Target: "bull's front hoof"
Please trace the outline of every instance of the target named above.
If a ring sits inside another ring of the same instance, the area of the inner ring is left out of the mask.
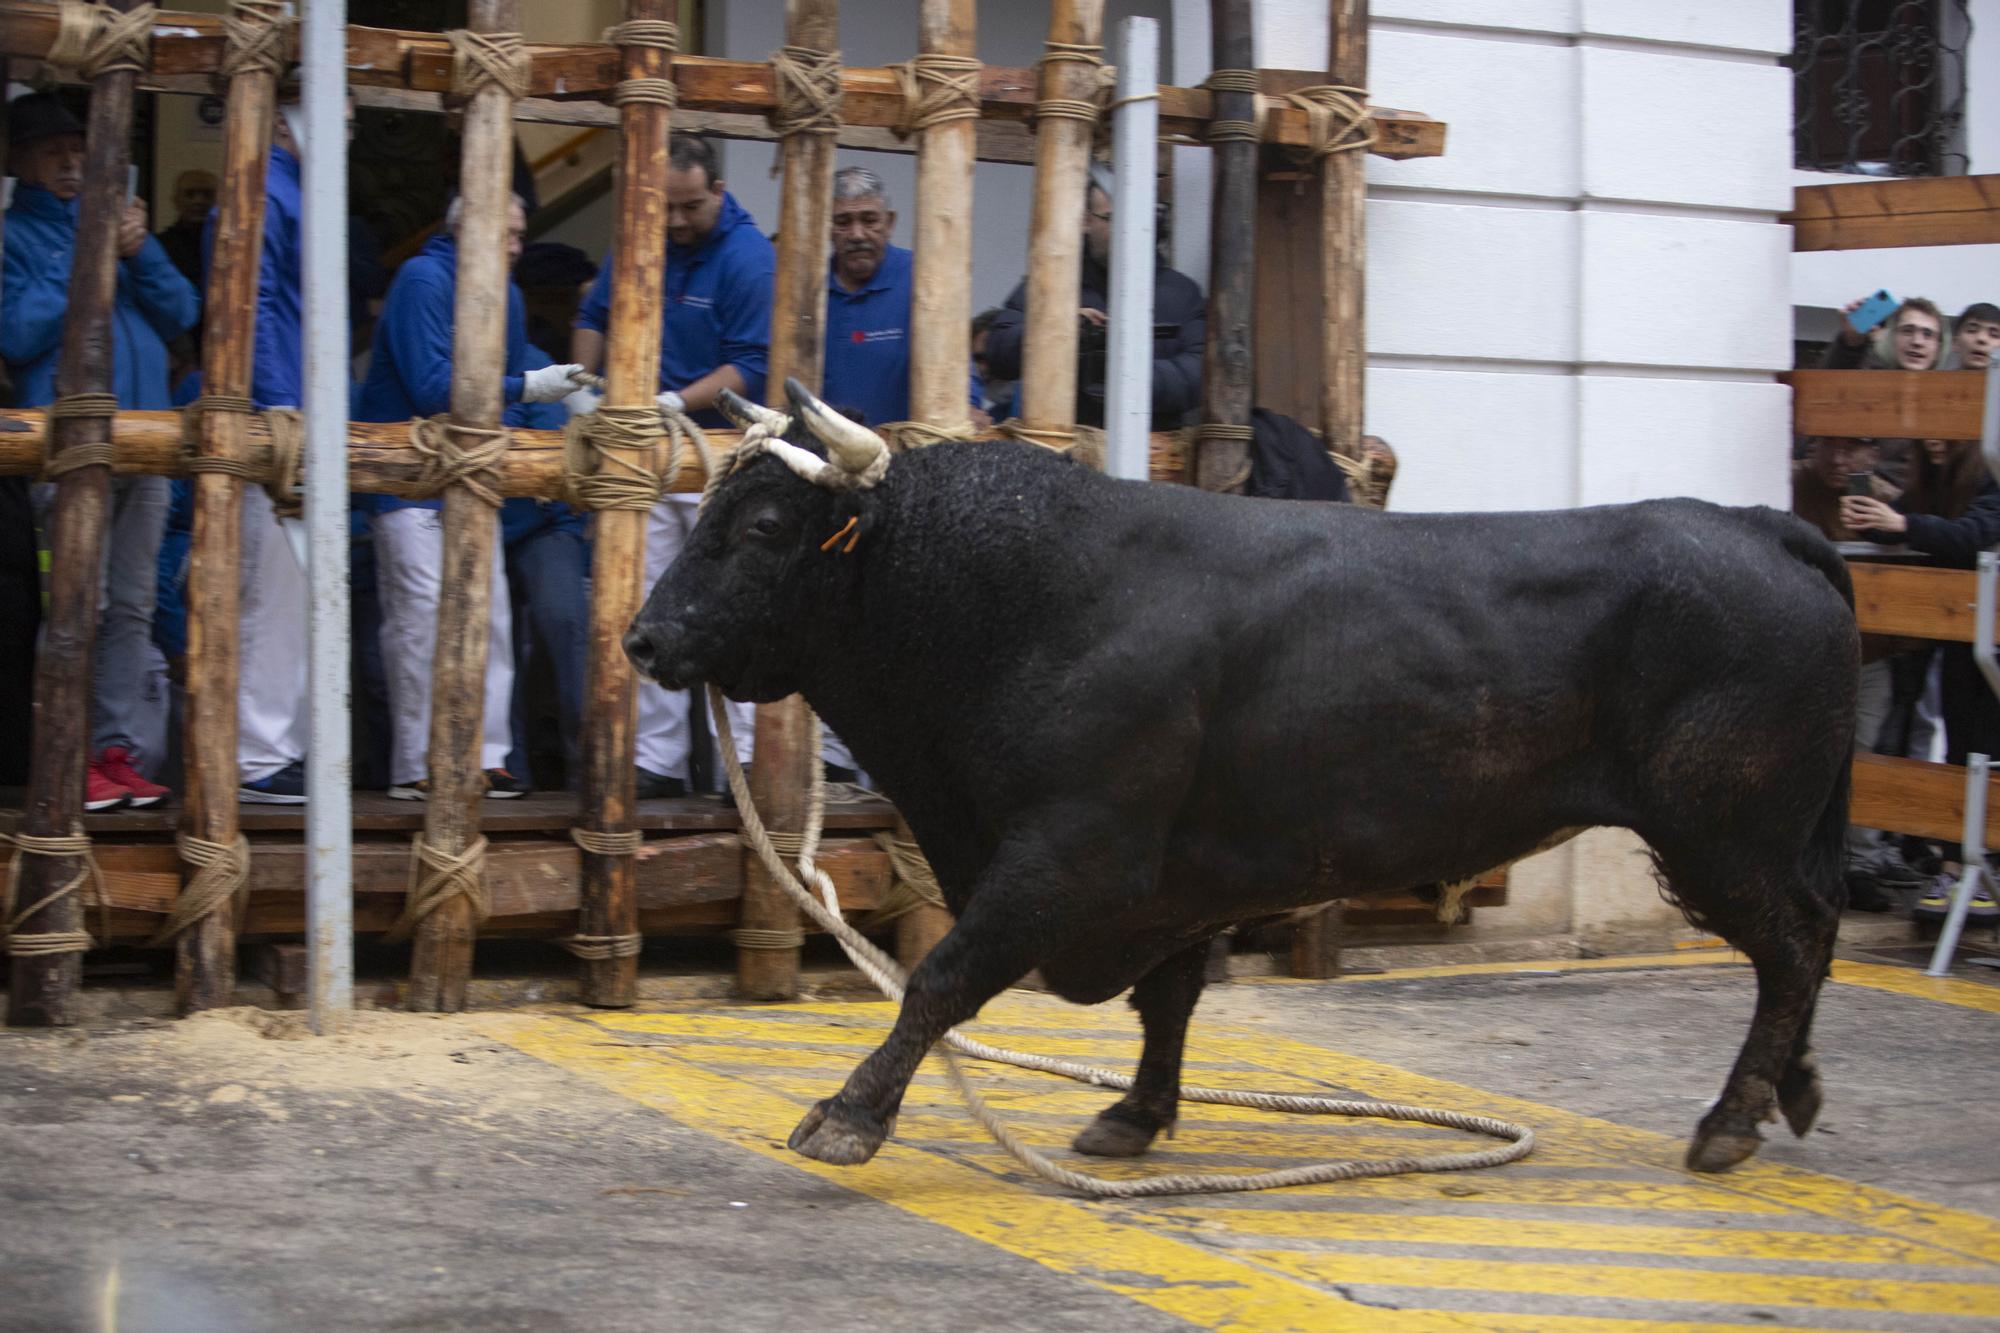
[[[1698,1130],[1687,1153],[1686,1164],[1689,1170],[1704,1173],[1718,1173],[1727,1171],[1755,1154],[1761,1145],[1761,1137],[1754,1128],[1745,1133]]]
[[[1144,1155],[1158,1133],[1158,1129],[1137,1124],[1114,1116],[1108,1111],[1101,1114],[1072,1140],[1071,1148],[1078,1153],[1109,1158],[1129,1158]]]
[[[790,1136],[787,1146],[802,1155],[834,1165],[859,1165],[867,1162],[875,1155],[890,1131],[890,1126],[878,1124],[838,1102],[836,1098],[821,1101],[810,1110]]]

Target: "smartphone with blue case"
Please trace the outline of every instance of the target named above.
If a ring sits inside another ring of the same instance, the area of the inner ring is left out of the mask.
[[[1900,304],[1885,288],[1873,294],[1846,316],[1851,327],[1858,333],[1867,334],[1890,316]]]

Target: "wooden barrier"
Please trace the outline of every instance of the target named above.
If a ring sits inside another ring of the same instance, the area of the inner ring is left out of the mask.
[[[1777,379],[1793,386],[1793,433],[1802,436],[1979,440],[1986,378],[1977,371],[1801,370],[1780,374]]]
[[[1894,247],[2000,243],[2000,175],[1987,175],[1859,182],[1795,188],[1794,209],[1782,219],[1794,226],[1795,252]]]

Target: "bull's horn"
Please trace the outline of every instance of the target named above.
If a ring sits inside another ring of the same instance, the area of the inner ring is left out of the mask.
[[[888,448],[882,437],[870,429],[847,419],[832,410],[794,378],[787,377],[785,384],[788,397],[798,415],[802,416],[811,433],[826,445],[832,458],[845,472],[859,476],[868,472],[888,456]]]
[[[779,439],[769,439],[764,446],[766,451],[779,458],[799,476],[816,485],[824,485],[831,466],[814,453]]]
[[[718,395],[716,406],[723,416],[740,430],[747,430],[754,424],[761,424],[774,436],[782,436],[790,426],[791,418],[785,414],[748,400],[728,388],[723,388]]]

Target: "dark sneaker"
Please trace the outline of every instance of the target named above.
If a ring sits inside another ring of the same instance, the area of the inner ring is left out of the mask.
[[[1847,879],[1848,897],[1847,905],[1850,910],[1873,913],[1884,913],[1893,910],[1895,904],[1893,899],[1886,894],[1871,875],[1850,871]]]
[[[422,801],[428,798],[430,784],[426,778],[407,783],[394,784],[387,791],[387,796],[391,799],[410,801]]]
[[[640,766],[636,770],[635,794],[638,799],[671,798],[684,797],[687,793],[686,784],[682,779],[659,774]]]
[[[242,782],[239,787],[239,800],[248,803],[295,805],[306,803],[304,771],[302,763],[294,763],[262,779]]]
[[[1894,846],[1886,846],[1877,850],[1868,860],[1868,868],[1875,881],[1882,889],[1894,892],[1907,892],[1920,890],[1926,887],[1928,879],[1921,871],[1907,862]]]
[[[516,799],[529,794],[530,788],[504,768],[493,768],[485,770],[487,785],[485,796],[489,799]]]

